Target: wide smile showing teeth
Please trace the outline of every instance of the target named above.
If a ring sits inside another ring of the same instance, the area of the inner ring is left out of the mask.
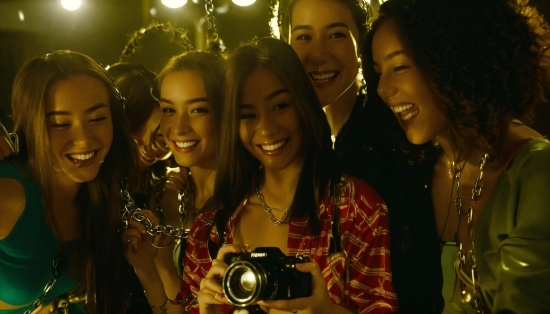
[[[406,104],[408,105],[395,106],[390,108],[396,113],[400,113],[413,107],[413,105],[411,104]]]
[[[415,106],[412,104],[407,104],[405,105],[395,106],[391,107],[392,111],[397,114],[399,114],[400,117],[402,121],[407,121],[411,119],[413,117],[419,113],[418,109],[412,110],[412,112],[405,112],[410,110]]]
[[[188,148],[194,146],[198,144],[198,141],[190,141],[186,142],[175,142],[175,143],[178,148],[183,148],[181,149]]]
[[[418,113],[418,110],[416,110],[412,112],[405,115],[402,115],[401,118],[403,121],[406,121],[410,119]]]
[[[282,141],[274,144],[266,145],[260,145],[263,150],[269,151],[273,151],[278,149],[285,145],[288,141],[289,140],[284,140]]]
[[[311,77],[313,81],[320,83],[324,83],[329,81],[336,77],[337,73],[338,72],[330,72],[332,73],[319,74],[315,74],[311,73],[310,76]]]
[[[68,154],[68,157],[74,161],[75,162],[80,162],[85,161],[91,159],[95,154],[95,152],[96,151],[85,154]]]

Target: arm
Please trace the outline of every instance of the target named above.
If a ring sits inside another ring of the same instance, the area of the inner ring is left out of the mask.
[[[349,291],[349,300],[359,308],[359,313],[375,312],[380,313],[394,313],[398,308],[398,300],[391,280],[389,220],[388,215],[388,210],[384,202],[373,189],[362,181],[348,178],[350,192],[347,216],[344,222],[341,221],[341,231],[345,250],[348,256],[350,282],[344,288]]]
[[[20,182],[14,179],[0,177],[0,199],[2,200],[0,203],[0,240],[5,239],[11,232],[16,223],[23,212],[26,204],[24,188]]]
[[[129,226],[124,232],[122,238],[126,245],[126,257],[130,263],[134,268],[147,297],[148,302],[154,313],[184,313],[184,308],[178,305],[173,305],[167,300],[169,299],[165,292],[164,284],[160,276],[155,263],[155,259],[158,249],[151,245],[151,237],[147,234],[144,226],[140,223],[130,219]],[[153,214],[148,211],[142,211],[150,220],[155,221]]]
[[[509,217],[508,222],[514,221],[516,225],[509,225],[510,231],[507,238],[500,243],[500,276],[493,302],[493,312],[508,310],[518,313],[541,313],[550,312],[550,248],[550,144],[546,144],[544,148],[529,152],[529,156],[524,158],[518,156],[510,173],[511,180],[517,180],[514,184],[518,190],[511,193],[517,196],[517,205],[514,218]]]

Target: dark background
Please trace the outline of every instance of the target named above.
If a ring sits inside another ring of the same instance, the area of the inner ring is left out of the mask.
[[[158,0],[82,0],[82,6],[76,11],[68,11],[61,7],[61,0],[0,0],[0,120],[11,129],[11,123],[6,116],[9,112],[10,92],[14,77],[24,61],[32,57],[61,49],[68,49],[84,53],[107,65],[118,62],[129,41],[138,30],[149,27],[153,21],[167,25],[186,34],[195,49],[205,49],[205,36],[207,29],[205,0],[189,0],[186,5],[178,9],[168,9]],[[215,10],[214,16],[217,30],[226,47],[231,50],[237,47],[241,42],[269,35],[270,3],[277,0],[258,0],[249,7],[239,7],[228,0],[211,0]],[[128,56],[127,61],[142,64],[157,73],[170,56],[183,52],[184,48],[173,38],[174,32],[162,31],[148,31],[138,43],[142,46]],[[550,104],[538,107],[535,115],[537,120],[535,128],[545,135],[550,135]],[[531,0],[530,3],[536,6],[546,17],[550,17],[550,0]],[[375,8],[379,0],[373,0]]]

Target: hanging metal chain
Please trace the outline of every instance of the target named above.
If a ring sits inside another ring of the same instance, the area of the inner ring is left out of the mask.
[[[475,180],[471,195],[471,203],[467,215],[468,231],[469,239],[471,243],[471,247],[466,254],[464,251],[463,244],[458,237],[458,229],[455,236],[458,244],[459,242],[459,250],[454,265],[457,276],[460,281],[460,295],[463,303],[468,303],[472,302],[477,313],[486,313],[486,307],[482,297],[474,250],[474,226],[475,202],[481,195],[481,191],[483,184],[483,179],[484,169],[489,155],[485,153],[480,157],[479,166],[479,176]],[[457,208],[459,215],[459,229],[460,227],[460,209],[458,209],[458,202],[462,206],[462,201],[458,195],[459,183],[460,176],[457,180],[457,194],[456,198]],[[470,273],[466,272],[469,265],[470,267]],[[468,292],[467,288],[471,289],[472,293]]]
[[[182,47],[184,52],[192,50],[193,47],[187,35],[188,31],[182,28],[174,28],[170,22],[162,23],[152,20],[150,24],[133,33],[130,39],[124,48],[119,59],[119,62],[128,62],[129,57],[142,48],[141,40],[147,36],[154,33],[171,33],[172,37],[171,41]]]
[[[211,0],[206,0],[205,2],[206,18],[208,26],[207,33],[207,43],[213,42],[218,40],[219,36],[217,32],[216,25],[216,23],[214,13],[214,8],[213,1]]]
[[[64,262],[64,256],[60,253],[53,259],[51,267],[52,274],[52,278],[48,281],[44,288],[44,291],[42,295],[32,303],[32,308],[24,312],[24,314],[30,314],[40,306],[43,302],[47,296],[52,290],[58,278],[61,276]]]
[[[279,15],[280,9],[280,4],[278,0],[269,0],[268,10],[269,22],[270,36],[274,38],[280,38],[281,23],[281,19],[279,18],[280,14]]]
[[[185,230],[180,228],[176,228],[170,225],[162,226],[164,225],[153,225],[150,219],[145,216],[141,211],[141,209],[136,206],[132,199],[128,190],[127,184],[123,184],[123,188],[121,189],[121,193],[122,203],[124,207],[122,216],[122,220],[125,225],[125,229],[127,228],[129,223],[129,219],[133,219],[141,223],[145,226],[147,233],[152,237],[156,237],[160,235],[164,234],[173,238],[187,238],[189,233]]]

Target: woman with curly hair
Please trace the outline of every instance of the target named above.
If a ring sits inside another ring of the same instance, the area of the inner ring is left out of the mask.
[[[430,186],[438,232],[443,246],[445,312],[471,312],[475,311],[541,313],[550,311],[550,235],[548,210],[550,205],[550,142],[521,122],[530,114],[535,106],[544,102],[550,86],[550,35],[548,26],[534,8],[527,5],[527,1],[423,0],[391,0],[381,5],[379,17],[372,23],[363,48],[364,60],[373,60],[365,69],[370,101],[383,101],[391,108],[410,141],[416,145],[432,141],[438,145],[440,151]]]

